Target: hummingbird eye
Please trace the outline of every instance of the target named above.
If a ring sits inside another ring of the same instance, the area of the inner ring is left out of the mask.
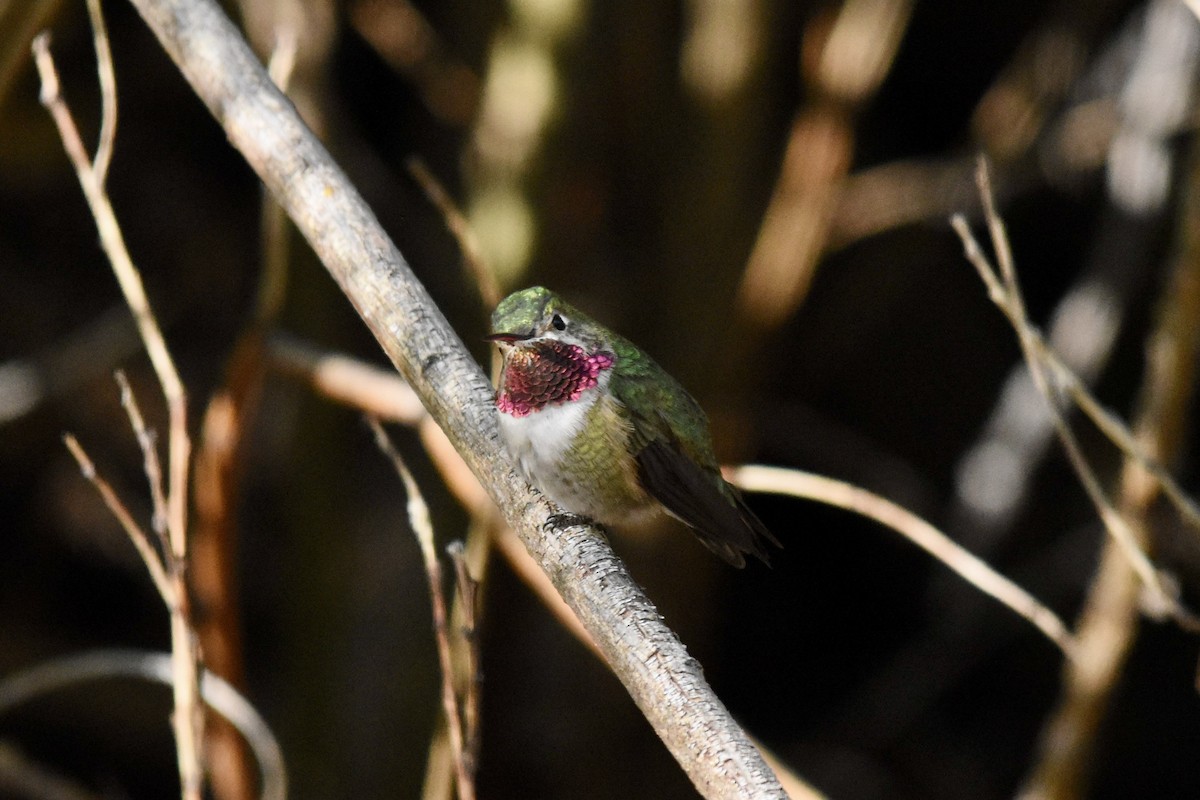
[[[565,330],[566,326],[565,320],[558,314],[554,314],[551,320],[551,324],[556,330],[561,331]]]

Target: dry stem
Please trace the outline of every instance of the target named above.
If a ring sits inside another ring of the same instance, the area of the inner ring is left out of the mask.
[[[475,281],[485,306],[491,310],[502,300],[503,294],[494,272],[487,264],[478,241],[466,217],[455,204],[446,190],[423,161],[415,156],[406,162],[409,172],[420,185],[427,196],[443,216],[447,227],[457,241],[465,263]]]
[[[100,153],[97,162],[90,161],[69,110],[61,94],[58,76],[49,49],[49,35],[43,32],[33,42],[33,52],[42,84],[41,101],[52,115],[98,227],[102,245],[136,322],[167,401],[170,428],[168,452],[169,466],[169,487],[166,492],[169,547],[164,555],[168,579],[172,587],[171,630],[175,668],[175,713],[173,717],[183,797],[187,800],[200,800],[203,782],[200,747],[203,722],[203,707],[199,700],[199,654],[191,625],[186,576],[187,477],[191,445],[187,432],[186,395],[144,291],[142,281],[125,246],[123,236],[97,168],[107,169],[107,155]],[[109,54],[104,46],[96,54],[102,63]],[[113,131],[113,121],[102,123],[102,131]],[[116,104],[111,100],[103,105],[107,111]],[[99,66],[101,73],[111,69],[111,64]],[[97,31],[97,41],[108,39]],[[102,17],[93,19],[102,27]]]
[[[161,464],[157,452],[157,437],[146,426],[135,396],[124,372],[119,370],[114,374],[121,391],[121,403],[126,412],[143,456],[143,467],[151,493],[153,514],[152,527],[158,537],[164,553],[168,551],[169,545],[166,528],[167,522],[167,503],[163,493]]]
[[[446,550],[455,568],[456,606],[461,609],[462,623],[459,633],[465,645],[465,695],[463,699],[464,757],[468,770],[473,774],[477,768],[480,743],[480,685],[481,679],[477,633],[478,582],[471,574],[462,542],[457,540],[447,546]]]
[[[428,579],[437,653],[442,676],[441,693],[444,717],[448,727],[455,768],[459,800],[475,800],[474,776],[465,756],[463,725],[454,686],[454,677],[445,603],[443,596],[441,568],[435,550],[433,529],[428,508],[416,482],[400,454],[392,444],[377,418],[367,417],[378,447],[391,461],[403,483],[408,497],[407,509],[410,523],[419,545]]]
[[[164,569],[158,552],[147,535],[136,522],[124,504],[108,482],[99,475],[91,459],[73,435],[64,434],[64,443],[79,465],[82,474],[94,486],[104,502],[134,545],[148,570],[159,594],[169,609],[175,605],[174,588]]]
[[[751,465],[732,469],[729,473],[730,481],[748,491],[781,494],[813,500],[866,516],[896,531],[927,552],[982,592],[994,598],[1036,627],[1070,659],[1074,657],[1076,646],[1074,638],[1060,618],[1040,602],[924,520],[900,506],[857,486],[833,479],[796,470]]]
[[[1145,462],[1174,461],[1186,439],[1186,427],[1195,387],[1200,318],[1200,201],[1195,182],[1200,173],[1200,157],[1193,147],[1191,170],[1186,183],[1176,255],[1147,348],[1147,358],[1134,434],[1129,437],[1138,443],[1137,458],[1127,450],[1120,482],[1120,508],[1140,542],[1149,542],[1146,518],[1159,491],[1168,489],[1157,472],[1146,469]],[[1078,635],[1084,659],[1078,666],[1064,670],[1062,698],[1043,728],[1039,756],[1020,793],[1022,800],[1070,800],[1083,794],[1095,739],[1137,631],[1138,582],[1120,551],[1110,541],[1102,551],[1101,562],[1078,623]]]
[[[1017,334],[1026,361],[1039,391],[1045,399],[1064,450],[1109,534],[1122,550],[1145,587],[1152,593],[1155,606],[1167,610],[1183,625],[1195,626],[1194,617],[1182,607],[1139,543],[1139,537],[1105,493],[1060,408],[1061,386],[1070,387],[1070,396],[1082,395],[1089,399],[1079,406],[1090,415],[1101,410],[1100,404],[1090,397],[1083,385],[1059,359],[1043,357],[1052,351],[1029,321],[1022,300],[1012,255],[1003,222],[995,208],[986,161],[980,158],[977,175],[985,217],[999,269],[994,268],[970,230],[964,217],[957,215],[950,221],[963,242],[965,254],[988,288],[989,298],[1002,310]],[[1186,497],[1156,460],[1150,457],[1113,415],[1106,412],[1092,417],[1132,461],[1148,471],[1190,522],[1200,520],[1193,501]],[[1053,370],[1056,380],[1061,374],[1070,378],[1053,383],[1046,370]]]

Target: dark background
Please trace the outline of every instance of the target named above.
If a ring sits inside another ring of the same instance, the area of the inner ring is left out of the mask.
[[[861,483],[946,528],[1071,621],[1080,608],[1103,540],[1099,522],[1055,444],[1023,466],[1031,488],[1008,522],[988,527],[956,499],[955,468],[977,440],[1019,355],[1015,338],[964,257],[947,215],[973,209],[973,154],[990,152],[1032,317],[1042,323],[1078,281],[1101,275],[1114,289],[1121,324],[1095,390],[1127,419],[1141,390],[1146,342],[1170,264],[1186,234],[1191,115],[1159,138],[1172,160],[1166,202],[1150,210],[1124,208],[1107,189],[1104,133],[1128,120],[1117,105],[1148,6],[1135,3],[918,3],[879,89],[859,102],[831,96],[810,68],[837,4],[748,3],[754,67],[731,101],[705,101],[681,74],[696,5],[622,0],[580,5],[578,28],[552,51],[559,105],[519,179],[538,229],[528,269],[506,288],[543,282],[640,343],[708,408],[723,457],[806,469]],[[1061,657],[1042,636],[891,532],[842,512],[777,497],[752,496],[749,501],[785,545],[768,568],[729,569],[676,530],[650,541],[613,541],[737,718],[798,773],[836,799],[1011,797],[1036,762],[1039,730],[1059,695]],[[155,428],[165,429],[160,397],[28,62],[0,94],[0,449],[0,674],[98,646],[168,649],[167,617],[136,555],[60,444],[73,431],[141,520],[149,519],[140,459],[110,373],[126,369]],[[354,410],[333,404],[292,380],[270,373],[243,461],[237,559],[248,693],[282,739],[296,797],[418,797],[439,691],[424,575],[404,514],[402,490]],[[121,110],[109,191],[189,392],[195,429],[254,307],[260,259],[260,186],[129,6],[107,2]],[[404,167],[417,154],[468,209],[489,178],[475,143],[492,43],[520,26],[512,7],[459,1],[414,4],[438,42],[440,70],[461,70],[442,106],[428,101],[434,66],[397,69],[367,37],[375,18],[367,4],[317,5],[305,28],[328,49],[297,78],[326,141],[470,348],[486,364],[486,308],[442,219]],[[696,794],[612,676],[559,626],[499,559],[484,591],[482,797],[562,798],[691,797]],[[104,797],[161,798],[177,791],[166,689],[104,681],[39,698],[0,718],[0,741]],[[1100,728],[1087,798],[1194,797],[1200,790],[1200,703],[1193,688],[1197,641],[1171,624],[1144,621]],[[798,115],[826,114],[850,156],[848,176],[836,175],[832,218],[810,293],[775,326],[742,319],[735,298]],[[297,240],[280,330],[381,365],[378,347],[309,251]],[[69,0],[49,17],[65,90],[89,144],[95,141],[100,106],[84,3]],[[466,520],[409,431],[397,429],[445,541],[462,536]],[[878,195],[896,220],[854,233],[875,217],[845,199],[899,164],[913,171],[888,185],[911,189],[925,204]],[[1154,518],[1188,596],[1193,538],[1165,511]],[[1098,155],[1061,131],[1086,102],[1098,109]],[[1118,455],[1083,424],[1086,449],[1107,482],[1119,467]],[[1192,487],[1192,438],[1178,442],[1177,474]],[[40,390],[27,408],[6,399],[31,374]],[[1000,101],[1025,92],[1041,116],[1033,122]],[[248,0],[228,12],[270,18],[269,4]],[[1066,43],[1030,56],[1051,30]],[[1020,124],[1032,131],[1024,144],[1005,143]]]

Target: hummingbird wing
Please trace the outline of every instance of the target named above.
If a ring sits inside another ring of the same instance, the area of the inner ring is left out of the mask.
[[[719,474],[704,468],[683,454],[672,443],[660,439],[650,442],[636,456],[640,480],[644,489],[667,509],[669,513],[691,527],[702,543],[733,566],[741,568],[745,563],[744,554],[750,554],[769,564],[764,541],[780,546],[775,537],[746,505],[735,488],[728,485]]]
[[[739,492],[723,479],[711,448],[707,419],[702,409],[683,387],[644,354],[622,340],[614,346],[620,364],[610,385],[629,417],[632,428],[631,444],[642,488],[675,517],[690,527],[705,546],[734,566],[743,568],[748,553],[769,564],[765,541],[782,546],[744,502]]]

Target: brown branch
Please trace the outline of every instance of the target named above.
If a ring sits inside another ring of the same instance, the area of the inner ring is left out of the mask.
[[[793,123],[776,184],[738,290],[737,305],[744,316],[758,329],[774,329],[801,305],[812,282],[819,259],[827,246],[842,187],[853,161],[855,116],[885,77],[907,28],[912,9],[912,0],[847,0],[832,17],[819,15],[806,27],[801,57],[801,75],[812,99],[799,111]]]
[[[778,781],[707,684],[699,668],[595,528],[577,524],[548,535],[544,527],[558,510],[516,475],[499,441],[491,386],[352,186],[266,75],[238,32],[212,0],[133,0],[137,8],[235,146],[284,207],[400,371],[598,643],[613,670],[700,791],[709,798],[777,798],[784,795]]]
[[[196,629],[208,669],[240,687],[244,682],[243,640],[238,598],[237,563],[239,548],[238,514],[247,442],[257,419],[267,366],[265,336],[277,319],[285,301],[290,257],[290,224],[285,213],[268,193],[261,199],[261,261],[253,317],[237,341],[225,365],[222,385],[211,395],[202,418],[194,469],[195,518],[190,545],[191,584],[196,603],[203,611]],[[205,744],[212,790],[217,800],[250,800],[255,794],[255,780],[246,748],[233,725],[218,717],[205,730]],[[276,85],[286,92],[297,61],[298,38],[292,25],[280,20],[269,62],[269,74]],[[283,6],[271,8],[286,18]]]

